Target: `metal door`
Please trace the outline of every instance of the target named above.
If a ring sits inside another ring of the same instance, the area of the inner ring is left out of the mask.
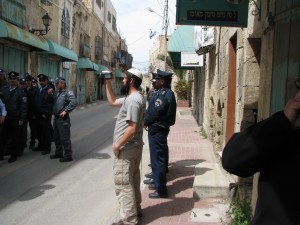
[[[295,95],[296,91],[294,83],[295,79],[300,78],[300,33],[299,29],[300,25],[300,1],[286,0],[278,0],[276,3],[276,11],[274,33],[273,70],[272,85],[271,108],[271,114],[283,109],[288,99]]]
[[[46,58],[41,57],[40,60],[40,73],[42,73],[48,76],[50,81],[54,81],[59,74],[59,62]]]
[[[5,70],[6,72],[13,71],[19,72],[22,77],[26,71],[25,72],[26,64],[26,52],[18,49],[12,48],[2,45],[0,45],[0,68]]]

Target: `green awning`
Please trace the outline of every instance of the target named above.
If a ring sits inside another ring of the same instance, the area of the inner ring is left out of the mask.
[[[123,74],[122,70],[117,69],[116,71],[116,75],[115,76],[119,78],[123,78],[124,76],[124,72]]]
[[[194,45],[194,26],[181,25],[183,26],[178,26],[171,36],[170,40],[168,44],[168,52],[172,60],[174,68],[177,69],[182,69],[189,70],[196,69],[193,67],[181,67],[181,52],[196,52]]]
[[[29,46],[31,50],[40,50],[49,51],[49,46],[45,39],[42,37],[37,36],[31,33],[11,24],[5,21],[0,19],[0,38],[10,39],[11,40],[16,41],[24,45],[28,45]]]
[[[100,75],[101,72],[107,70],[109,70],[107,67],[101,64],[98,64],[98,71],[95,72],[95,74]]]
[[[98,70],[98,65],[87,58],[78,58],[77,67],[79,69],[90,71],[98,71],[99,69]]]
[[[46,40],[49,45],[49,51],[48,53],[56,55],[61,56],[63,60],[61,61],[72,61],[76,62],[78,61],[78,57],[76,53],[67,48],[56,43],[50,40],[46,39]]]

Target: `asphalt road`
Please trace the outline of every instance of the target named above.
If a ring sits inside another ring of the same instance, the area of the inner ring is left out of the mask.
[[[111,147],[113,131],[115,123],[115,118],[118,112],[119,108],[110,107],[106,102],[99,102],[96,104],[80,106],[71,113],[73,155],[74,161],[66,163],[60,163],[58,159],[50,159],[48,155],[41,155],[40,152],[36,152],[26,149],[24,155],[15,162],[10,164],[6,161],[0,161],[0,225],[102,225],[111,224],[118,216],[118,206],[114,191],[112,175],[112,165],[113,159]],[[53,143],[52,152],[55,148]]]

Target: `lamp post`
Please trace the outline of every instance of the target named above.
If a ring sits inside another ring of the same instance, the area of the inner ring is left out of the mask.
[[[167,53],[168,55],[167,47],[167,43],[168,39],[167,35],[168,25],[168,0],[165,0],[164,16],[162,16],[154,11],[154,10],[149,7],[148,6],[147,10],[154,13],[163,19],[163,22],[162,31],[165,30],[164,37],[165,41],[165,45],[164,60],[164,68],[166,72],[167,70]]]
[[[50,25],[52,20],[50,16],[49,16],[47,12],[42,18],[43,24],[45,27],[45,29],[30,29],[30,32],[33,33],[34,33],[40,36],[45,35],[47,34],[50,29],[49,28]]]

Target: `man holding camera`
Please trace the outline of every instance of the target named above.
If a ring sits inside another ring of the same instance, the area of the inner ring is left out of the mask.
[[[123,98],[116,98],[112,90],[111,81],[109,74],[104,75],[108,100],[111,106],[121,106],[115,126],[113,141],[113,151],[115,156],[113,168],[114,174],[115,191],[120,207],[120,214],[121,220],[111,225],[117,225],[138,224],[138,216],[141,216],[141,210],[140,171],[139,166],[142,158],[143,140],[143,128],[144,114],[146,106],[145,100],[141,93],[138,91],[142,82],[142,73],[137,69],[132,68],[127,70],[123,79],[123,85],[120,92],[126,96]]]

